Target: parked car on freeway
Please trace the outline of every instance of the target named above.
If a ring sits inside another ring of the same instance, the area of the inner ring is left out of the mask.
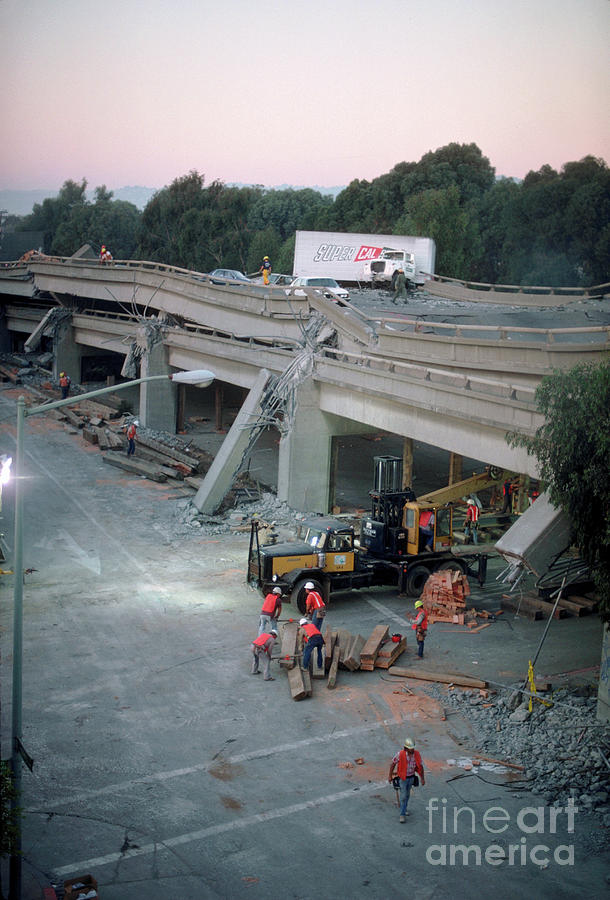
[[[234,281],[245,282],[249,284],[252,283],[248,277],[240,271],[231,269],[218,268],[209,273],[210,278],[214,284],[223,284],[227,281]]]
[[[326,277],[298,276],[291,282],[291,287],[296,288],[303,287],[323,289],[326,297],[332,299],[349,300],[349,292],[338,284],[334,278]]]
[[[269,275],[269,284],[277,286],[286,286],[291,284],[295,276],[286,274],[272,272]],[[254,284],[263,284],[263,279],[262,275],[251,279]]]

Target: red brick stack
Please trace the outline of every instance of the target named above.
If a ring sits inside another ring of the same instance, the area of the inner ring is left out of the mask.
[[[427,580],[420,598],[423,602],[430,622],[439,621],[446,621],[458,624],[464,624],[464,615],[466,608],[466,598],[470,593],[467,577],[459,571],[444,570],[431,574]]]

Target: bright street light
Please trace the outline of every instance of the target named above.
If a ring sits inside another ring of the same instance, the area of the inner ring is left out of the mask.
[[[23,637],[23,498],[21,485],[23,469],[23,439],[25,418],[110,393],[114,393],[124,389],[155,380],[170,380],[174,382],[205,387],[211,384],[216,375],[208,370],[194,370],[165,375],[151,375],[33,407],[27,409],[23,395],[18,398],[17,409],[16,457],[14,470],[15,490],[14,555],[13,665],[12,672],[12,742],[11,765],[14,788],[11,812],[15,820],[21,797],[22,758],[28,759],[22,744],[22,671]],[[21,900],[21,829],[19,825],[13,852],[10,858],[9,881],[9,900]]]

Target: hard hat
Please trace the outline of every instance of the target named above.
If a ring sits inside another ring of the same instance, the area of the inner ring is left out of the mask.
[[[306,590],[314,590],[314,586],[313,582],[309,581],[304,585],[304,586]]]
[[[419,600],[416,600],[414,604],[414,608],[419,608],[424,606],[423,601]]]
[[[467,504],[470,505],[475,505],[473,500],[470,497],[467,501]]]
[[[137,427],[139,427],[140,424],[138,419],[136,419],[133,421],[133,425]]]
[[[404,743],[404,747],[407,749],[414,749],[414,743],[412,739],[411,738],[407,738]]]
[[[60,377],[64,377],[66,373],[62,371],[61,373],[60,371]]]
[[[308,622],[307,618],[304,617],[300,619],[299,625],[303,625],[308,623]]]
[[[281,595],[282,593],[282,589],[278,587],[274,587],[272,593]]]
[[[271,634],[277,637],[278,633],[277,630],[273,629],[271,629],[270,634]]]
[[[267,256],[262,257],[266,260],[267,260],[270,258]]]

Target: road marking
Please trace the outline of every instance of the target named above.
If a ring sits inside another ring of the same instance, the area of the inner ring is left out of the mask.
[[[357,735],[369,731],[373,731],[390,726],[399,726],[410,718],[408,714],[397,718],[393,718],[338,731],[334,731],[327,735],[319,736],[228,757],[220,756],[216,758],[229,765],[234,765],[257,759],[261,759],[316,744],[323,744]],[[57,801],[42,804],[42,808],[29,808],[27,812],[41,812],[72,804],[80,804],[92,798],[122,792],[137,786],[168,781],[172,779],[206,771],[218,764],[215,760],[189,767],[161,772],[119,783],[112,784],[96,790],[84,791]]]
[[[404,628],[406,628],[409,624],[405,617],[396,614],[386,606],[370,598],[366,598],[366,602],[381,612],[387,617],[392,619]]]
[[[296,814],[304,811],[344,800],[359,794],[369,793],[387,786],[388,781],[380,781],[317,798],[230,822],[183,834],[169,839],[148,844],[144,846],[85,860],[80,860],[54,870],[54,875],[59,878],[76,871],[84,871],[112,864],[132,858],[157,853],[163,849],[170,849],[197,841],[202,841],[230,831],[240,830],[272,820]]]

